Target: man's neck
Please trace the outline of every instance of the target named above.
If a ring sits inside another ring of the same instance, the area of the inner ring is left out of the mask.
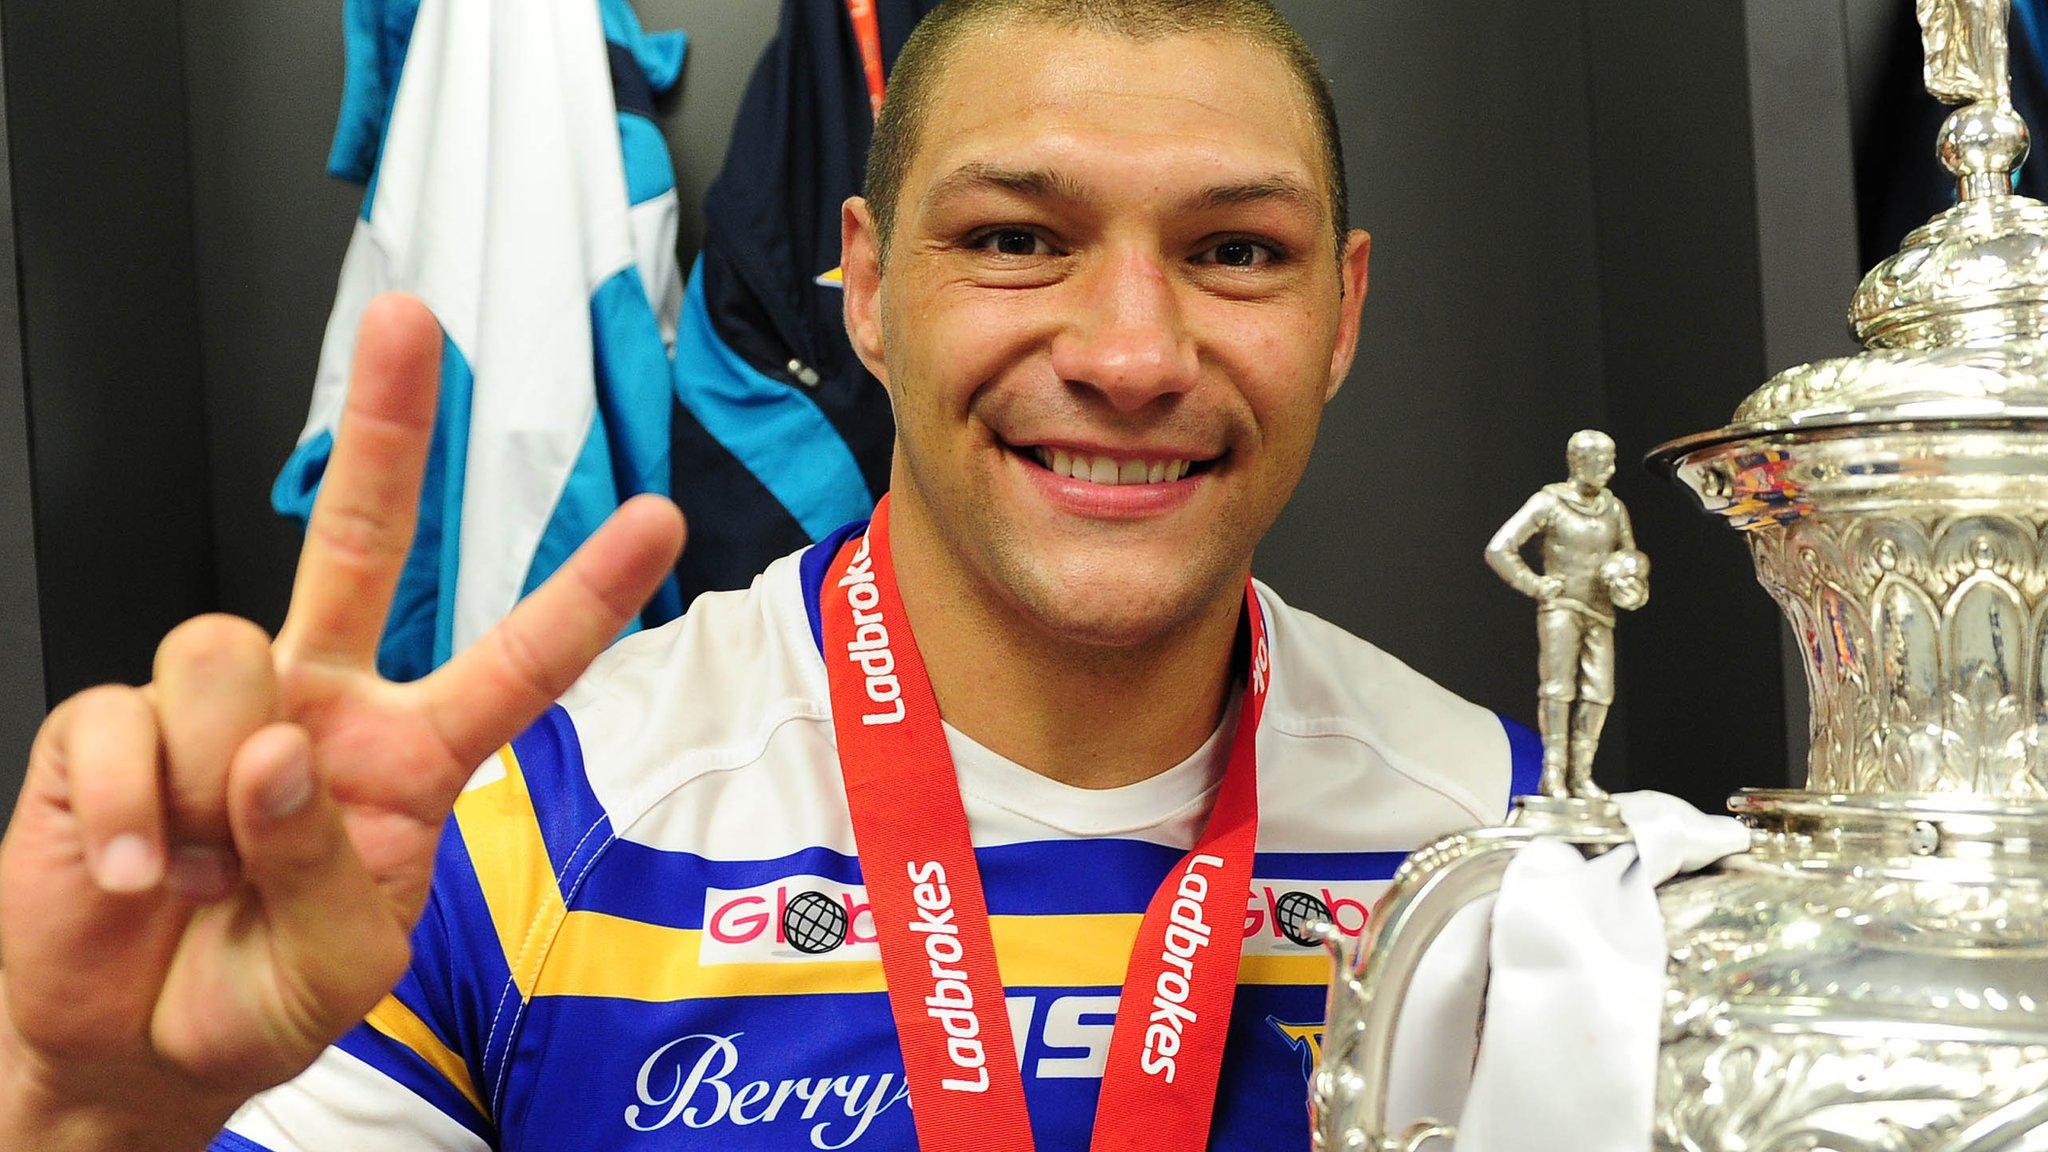
[[[1228,704],[1242,591],[1206,607],[1194,618],[1153,643],[1123,647],[1090,645],[1053,635],[1001,599],[948,556],[919,517],[896,518],[892,509],[891,550],[901,596],[944,717],[955,729],[989,750],[1051,779],[1083,788],[1111,788],[1151,778],[1197,752],[1220,724]]]

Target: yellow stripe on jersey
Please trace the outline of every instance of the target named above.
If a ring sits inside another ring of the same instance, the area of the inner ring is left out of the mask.
[[[1142,917],[1135,914],[990,916],[990,925],[996,946],[999,970],[1006,985],[1018,987],[1091,987],[1121,986]]]
[[[406,1005],[395,997],[388,997],[364,1018],[372,1029],[410,1050],[464,1096],[480,1115],[488,1115],[473,1085],[467,1065]]]
[[[882,992],[886,988],[880,959],[733,963],[699,963],[702,931],[661,926],[594,912],[568,912],[547,965],[541,971],[532,995],[604,997],[653,1002],[748,996]],[[999,969],[1006,986],[1028,988],[1120,987],[1141,918],[1138,914],[991,916]],[[1330,960],[1317,950],[1296,955],[1243,957],[1239,984],[1325,985],[1330,977]]]
[[[880,960],[812,960],[784,963],[699,964],[701,930],[671,928],[589,911],[568,913],[548,965],[541,971],[536,996],[593,996],[656,1002],[725,997],[883,991],[884,984]]]
[[[1328,985],[1332,975],[1332,962],[1327,953],[1319,949],[1295,954],[1271,955],[1246,955],[1240,960],[1239,985]]]
[[[461,794],[455,805],[454,814],[515,984],[524,998],[533,995],[536,973],[566,910],[519,762],[510,745],[497,754],[504,768],[504,777]]]

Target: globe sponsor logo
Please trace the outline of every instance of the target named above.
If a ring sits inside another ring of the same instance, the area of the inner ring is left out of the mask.
[[[851,1146],[870,1130],[876,1119],[907,1098],[909,1088],[896,1073],[885,1072],[746,1081],[740,1072],[741,1054],[738,1042],[745,1032],[725,1034],[697,1033],[671,1040],[652,1052],[639,1068],[634,1084],[635,1102],[624,1109],[623,1120],[634,1132],[649,1133],[676,1126],[702,1131],[729,1127],[743,1129],[757,1125],[802,1126],[811,1147],[829,1152]]]
[[[870,960],[879,958],[873,914],[863,887],[845,885],[823,877],[798,875],[751,888],[737,890],[707,889],[698,962],[703,964],[798,963],[819,960]]]
[[[780,920],[784,937],[797,951],[810,955],[819,955],[832,951],[845,941],[850,920],[848,907],[820,892],[806,891],[799,894],[789,901]]]
[[[1291,891],[1282,895],[1275,904],[1274,919],[1282,934],[1297,944],[1311,948],[1321,943],[1323,932],[1332,925],[1332,911],[1327,903],[1306,892]]]
[[[1318,921],[1332,925],[1345,936],[1362,936],[1370,920],[1373,906],[1388,885],[1386,881],[1253,880],[1244,922],[1245,952],[1249,955],[1286,955],[1322,945],[1315,926]]]

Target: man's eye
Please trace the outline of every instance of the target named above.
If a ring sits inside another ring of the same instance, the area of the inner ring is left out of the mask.
[[[1197,256],[1196,262],[1236,268],[1252,268],[1262,266],[1278,258],[1278,253],[1269,245],[1246,239],[1232,239],[1218,244]]]
[[[999,255],[1023,257],[1050,255],[1052,250],[1048,244],[1034,232],[1020,228],[1003,228],[985,232],[972,239],[970,246]]]

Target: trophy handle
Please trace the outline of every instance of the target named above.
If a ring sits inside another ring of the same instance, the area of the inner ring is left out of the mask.
[[[1418,850],[1400,867],[1374,911],[1365,941],[1353,942],[1327,927],[1323,936],[1337,963],[1326,1016],[1321,1062],[1316,1072],[1311,1097],[1312,1147],[1329,1152],[1416,1152],[1430,1139],[1454,1140],[1456,1127],[1440,1119],[1421,1119],[1399,1134],[1388,1133],[1388,1087],[1400,1011],[1423,957],[1456,913],[1473,901],[1497,892],[1508,864],[1522,847],[1538,839],[1562,840],[1595,854],[1630,840],[1616,806],[1610,801],[1520,796],[1508,824],[1448,835]]]
[[[1940,1152],[2048,1152],[2048,1091],[2040,1091],[2017,1100],[1983,1118],[1940,1147]]]

